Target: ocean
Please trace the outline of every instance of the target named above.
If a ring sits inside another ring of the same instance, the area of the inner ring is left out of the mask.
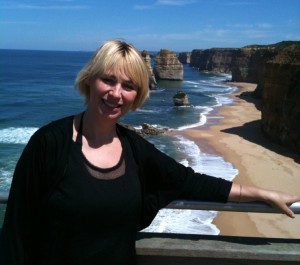
[[[36,51],[27,50],[0,50],[0,189],[9,190],[15,165],[24,147],[33,133],[41,126],[53,120],[66,116],[78,113],[84,110],[83,99],[73,87],[74,81],[78,72],[91,56],[93,52]],[[150,92],[150,97],[137,111],[129,113],[119,121],[138,127],[145,123],[174,130],[180,130],[205,125],[207,115],[220,106],[233,103],[228,95],[235,91],[236,87],[227,85],[223,82],[232,78],[227,74],[215,74],[199,71],[184,64],[184,81],[159,81],[157,89]],[[174,158],[182,164],[193,167],[195,171],[231,180],[236,176],[237,170],[220,156],[203,152],[194,142],[181,136],[158,135],[145,137],[161,150]],[[158,232],[202,234],[219,234],[219,229],[211,223],[218,213],[214,211],[207,211],[163,209],[159,213],[154,221],[145,231]],[[191,107],[175,107],[171,98],[179,90],[186,92],[191,103]],[[6,205],[0,205],[0,225],[1,225]],[[153,57],[156,53],[151,53]]]

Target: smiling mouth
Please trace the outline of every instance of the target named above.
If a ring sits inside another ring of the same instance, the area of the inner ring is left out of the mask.
[[[120,108],[121,106],[122,105],[118,104],[111,103],[105,100],[102,100],[104,104],[105,105],[110,108]]]

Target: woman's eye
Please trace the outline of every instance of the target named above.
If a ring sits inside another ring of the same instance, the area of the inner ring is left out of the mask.
[[[101,78],[102,82],[104,82],[106,84],[111,85],[115,84],[115,80],[111,78],[107,78],[103,77],[105,78]]]
[[[128,91],[136,90],[136,88],[133,84],[129,83],[126,83],[122,85],[123,89],[127,90]]]
[[[108,78],[102,78],[103,83],[110,85],[112,85],[114,82],[112,79]]]

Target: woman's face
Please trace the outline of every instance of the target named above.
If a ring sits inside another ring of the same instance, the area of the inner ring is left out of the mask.
[[[88,103],[88,108],[94,110],[99,116],[111,119],[116,120],[129,111],[137,95],[137,88],[129,78],[124,73],[120,73],[116,76],[113,72],[108,72],[103,75],[93,79],[89,82],[90,88],[90,97]]]

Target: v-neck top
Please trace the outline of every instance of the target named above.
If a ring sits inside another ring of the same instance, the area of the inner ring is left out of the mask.
[[[77,140],[71,144],[68,166],[64,179],[61,181],[51,197],[49,204],[51,216],[51,220],[50,229],[50,239],[56,234],[63,239],[46,243],[53,244],[52,248],[47,247],[46,249],[54,250],[46,255],[51,259],[57,259],[58,264],[86,265],[101,264],[105,265],[118,264],[135,264],[135,238],[138,227],[141,208],[141,195],[140,184],[137,172],[137,167],[133,157],[129,143],[121,139],[122,149],[123,149],[120,161],[117,165],[110,169],[103,169],[92,166],[94,171],[108,174],[117,170],[122,163],[127,164],[123,174],[113,179],[98,179],[88,169],[89,166],[81,150],[82,141],[80,141],[80,129]],[[56,246],[57,242],[62,242],[60,246]]]
[[[117,164],[112,167],[108,168],[101,168],[94,165],[87,159],[83,153],[82,154],[85,160],[85,165],[90,174],[94,177],[100,179],[104,179],[111,180],[123,175],[125,173],[125,169],[126,165],[123,153],[123,147],[122,150],[120,158]],[[82,138],[83,122],[84,112],[81,116],[77,134],[75,142],[81,149],[82,151]]]

